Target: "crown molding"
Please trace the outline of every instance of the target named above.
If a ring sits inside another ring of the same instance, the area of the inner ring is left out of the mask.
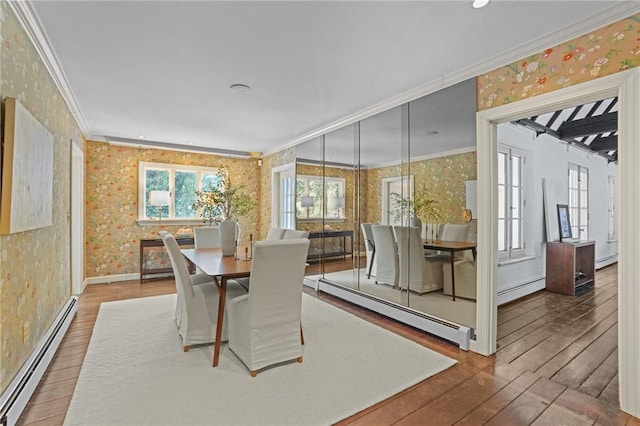
[[[90,127],[82,112],[78,102],[74,94],[52,46],[48,38],[40,20],[30,1],[14,0],[8,0],[7,2],[10,8],[27,34],[51,77],[68,107],[83,135],[87,138],[92,134]]]
[[[104,137],[105,141],[111,145],[117,145],[129,147],[140,148],[159,149],[183,152],[188,152],[238,158],[254,158],[256,159],[261,158],[260,153],[234,150],[195,146],[188,146],[174,143],[158,141],[126,138],[106,135]]]
[[[507,50],[493,57],[461,69],[456,72],[444,75],[439,78],[376,104],[302,135],[274,148],[265,150],[265,155],[270,155],[295,146],[314,138],[362,120],[377,114],[456,84],[481,75],[522,59],[534,53],[586,34],[591,31],[595,30],[629,17],[640,12],[640,3],[636,1],[627,1],[610,8],[597,15],[582,20],[570,26],[545,35]]]

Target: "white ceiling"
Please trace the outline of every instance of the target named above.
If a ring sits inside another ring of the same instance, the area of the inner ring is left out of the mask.
[[[142,134],[148,140],[187,146],[244,151],[270,152],[300,140],[322,128],[354,114],[366,115],[367,109],[403,94],[433,91],[435,81],[444,86],[475,76],[482,65],[492,67],[490,61],[511,52],[514,60],[558,41],[564,40],[626,15],[639,1],[493,1],[486,7],[475,11],[469,1],[357,1],[211,2],[159,1],[37,1],[32,4],[71,90],[66,93],[79,110],[74,112],[89,139],[105,140],[111,137],[135,140]],[[461,122],[454,112],[459,109],[448,105],[450,99],[440,97],[437,104],[423,107],[432,113],[449,109],[450,113],[436,117],[438,137]],[[252,86],[251,92],[238,93],[228,87],[236,82]]]

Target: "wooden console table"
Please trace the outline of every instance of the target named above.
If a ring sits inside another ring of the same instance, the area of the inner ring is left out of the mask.
[[[140,282],[146,279],[159,275],[173,274],[173,269],[170,264],[169,267],[148,269],[145,267],[144,256],[144,249],[152,247],[165,247],[162,238],[153,238],[151,239],[140,239],[140,251],[139,255],[140,257],[139,261],[140,269]],[[179,246],[194,246],[194,237],[183,237],[181,238],[175,238]],[[195,271],[193,264],[189,264],[189,269],[192,275]]]
[[[320,253],[309,253],[308,258],[307,258],[309,262],[323,258],[341,256],[345,259],[349,254],[353,260],[353,249],[354,245],[353,238],[353,230],[325,230],[327,231],[309,232],[309,240],[323,238],[341,238],[342,242],[339,251],[324,252],[324,243]],[[347,250],[346,239],[349,236],[350,243],[349,250]]]

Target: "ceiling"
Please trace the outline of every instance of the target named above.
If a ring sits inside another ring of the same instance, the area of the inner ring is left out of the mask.
[[[297,1],[269,2],[101,1],[42,1],[29,4],[57,61],[67,100],[87,139],[161,144],[188,149],[212,149],[224,152],[268,152],[297,143],[324,129],[365,116],[378,105],[399,105],[402,97],[418,96],[464,80],[502,64],[525,55],[630,14],[630,4],[637,9],[637,1],[493,1],[481,10],[472,9],[470,1]],[[453,112],[437,118],[439,137],[461,124]],[[423,109],[436,111],[455,108],[446,97]],[[228,88],[237,82],[251,86],[251,91],[237,92]]]

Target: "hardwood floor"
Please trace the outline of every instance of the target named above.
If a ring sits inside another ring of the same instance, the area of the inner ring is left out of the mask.
[[[455,424],[466,425],[487,424],[496,425],[595,424],[600,425],[617,424],[640,425],[640,420],[621,412],[617,407],[617,268],[613,266],[597,272],[595,291],[578,298],[574,298],[541,291],[515,302],[500,307],[498,317],[498,353],[488,358],[462,350],[444,341],[326,294],[319,294],[318,298],[425,346],[457,360],[455,366],[349,418],[342,421],[340,425],[444,425]],[[63,423],[101,302],[172,293],[176,289],[172,280],[140,282],[135,281],[89,286],[81,297],[78,312],[54,359],[19,421],[20,425],[58,425]],[[306,293],[315,294],[312,290],[305,288]]]

